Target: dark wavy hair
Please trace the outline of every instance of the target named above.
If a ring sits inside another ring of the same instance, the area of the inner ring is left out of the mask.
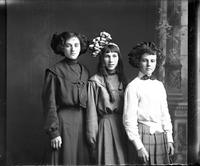
[[[79,39],[81,47],[80,55],[86,52],[88,48],[89,44],[89,41],[86,36],[79,33],[73,32],[63,32],[59,34],[56,34],[58,33],[53,34],[51,41],[51,47],[55,54],[58,54],[64,56],[63,49],[64,45],[65,47],[65,42],[69,39],[73,37],[77,37]]]
[[[157,72],[159,68],[163,65],[163,61],[165,60],[165,56],[162,54],[162,50],[155,45],[155,43],[151,42],[141,42],[131,49],[131,50],[128,54],[129,60],[129,64],[136,68],[140,68],[140,62],[142,55],[146,53],[149,54],[153,55],[157,55],[156,67],[155,72]]]
[[[107,80],[108,73],[104,62],[104,58],[105,54],[111,52],[115,52],[117,53],[119,57],[118,64],[116,68],[116,74],[118,75],[119,83],[120,81],[123,85],[123,87],[124,91],[127,84],[127,81],[124,73],[122,57],[120,51],[119,47],[115,44],[109,43],[111,44],[106,45],[101,51],[99,54],[98,72],[98,73],[104,77],[104,79],[106,86],[107,89],[110,97],[110,101],[112,102],[115,101],[114,95],[111,90],[110,86]]]

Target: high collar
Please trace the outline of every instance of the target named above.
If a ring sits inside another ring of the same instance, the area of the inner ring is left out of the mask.
[[[76,59],[70,59],[66,57],[65,60],[66,63],[70,65],[73,65],[78,63],[78,60]]]
[[[107,74],[110,75],[115,75],[116,74],[116,70],[107,70]]]
[[[153,75],[148,76],[140,71],[139,70],[138,76],[140,79],[147,80],[142,77],[147,77],[152,80],[155,80],[157,78]]]

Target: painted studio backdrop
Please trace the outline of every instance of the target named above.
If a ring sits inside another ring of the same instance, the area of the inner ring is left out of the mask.
[[[44,153],[46,136],[43,129],[43,114],[41,96],[45,68],[49,67],[61,58],[53,53],[50,47],[50,40],[54,32],[71,31],[80,32],[92,38],[99,34],[99,32],[104,31],[109,32],[114,40],[120,47],[125,67],[125,72],[129,82],[134,77],[139,72],[128,64],[128,53],[135,44],[142,41],[153,41],[162,47],[167,57],[165,65],[161,72],[161,76],[167,89],[170,112],[173,121],[175,145],[175,154],[174,161],[180,163],[186,163],[187,145],[187,44],[187,1],[178,0],[174,1],[150,0],[152,1],[142,0],[78,0],[74,1],[70,0],[63,1],[51,0],[44,1],[40,0],[7,0],[7,113],[6,126],[7,133],[6,140],[7,144],[6,149],[9,163],[14,164],[39,164],[42,160]],[[93,58],[87,53],[80,57],[80,61],[87,66],[92,76],[96,70],[97,58]]]

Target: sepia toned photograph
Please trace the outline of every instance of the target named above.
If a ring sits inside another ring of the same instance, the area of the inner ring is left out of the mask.
[[[184,165],[200,163],[200,20],[199,0],[4,0],[0,1],[0,120],[0,165],[137,165],[143,164],[152,165],[180,164]]]

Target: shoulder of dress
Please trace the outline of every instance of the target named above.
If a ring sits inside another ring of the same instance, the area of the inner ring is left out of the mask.
[[[93,75],[91,78],[90,76],[89,82],[94,82],[98,84],[104,85],[104,81],[103,77],[98,74]]]
[[[48,68],[45,70],[46,75],[47,74],[57,75],[56,70],[52,67]]]
[[[62,60],[58,62],[46,69],[46,71],[47,71],[55,75],[59,76],[59,71],[62,70],[63,66],[63,60]]]
[[[97,74],[94,75],[89,78],[89,81],[99,81],[103,78],[99,75]]]

